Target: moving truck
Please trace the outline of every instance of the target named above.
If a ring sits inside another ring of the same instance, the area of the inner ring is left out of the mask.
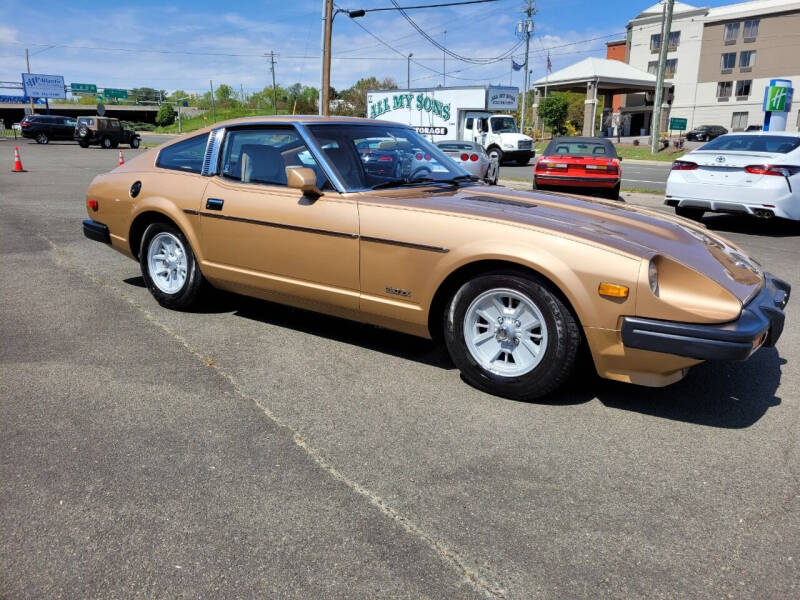
[[[490,156],[496,157],[499,163],[512,162],[526,166],[534,154],[533,139],[518,132],[515,119],[510,113],[517,109],[519,89],[515,87],[487,86],[458,87],[397,90],[371,90],[367,92],[367,117],[411,125],[419,132],[435,142],[446,140],[463,140],[481,143]]]

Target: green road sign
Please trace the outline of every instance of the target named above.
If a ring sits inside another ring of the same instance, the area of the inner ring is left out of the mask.
[[[127,90],[121,89],[105,88],[103,94],[105,98],[128,99],[128,94]]]
[[[687,118],[670,118],[669,125],[669,130],[681,131],[685,131],[687,127]]]
[[[788,97],[788,89],[785,87],[769,87],[765,107],[765,111],[786,112],[786,105]]]
[[[94,84],[74,83],[70,83],[70,88],[72,93],[91,94],[97,94],[97,86]]]

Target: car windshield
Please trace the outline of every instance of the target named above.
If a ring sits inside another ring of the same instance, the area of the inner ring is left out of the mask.
[[[514,119],[510,117],[494,117],[490,118],[492,131],[496,133],[516,133],[517,131],[516,123]]]
[[[439,182],[452,183],[459,178],[468,179],[470,175],[434,145],[412,129],[390,124],[377,124],[371,125],[321,124],[308,127],[341,181],[349,191],[360,189],[406,185],[424,182]]]
[[[468,142],[440,142],[436,144],[439,149],[446,151],[478,151],[478,147]]]
[[[544,155],[592,156],[615,158],[618,156],[611,142],[586,140],[571,140],[567,138],[556,138],[550,142],[545,150]]]
[[[700,148],[705,151],[739,151],[754,152],[787,153],[797,149],[800,144],[800,137],[771,135],[738,135],[732,134],[718,137]]]

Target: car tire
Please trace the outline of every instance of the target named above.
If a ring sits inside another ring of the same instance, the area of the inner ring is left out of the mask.
[[[689,219],[695,221],[701,221],[705,211],[703,209],[688,207],[675,207],[675,211],[678,216]]]
[[[49,138],[47,134],[44,132],[38,132],[35,139],[38,144],[46,144],[49,142]]]
[[[138,149],[140,145],[140,140],[137,138],[132,138],[130,142],[130,147],[133,149]]]
[[[109,137],[105,136],[100,140],[100,145],[105,149],[110,149],[113,147],[113,143],[111,139]]]
[[[498,271],[478,276],[462,285],[453,296],[445,313],[444,338],[449,354],[465,380],[477,388],[492,394],[520,400],[534,400],[551,392],[563,384],[573,369],[581,339],[579,327],[571,312],[546,281],[536,276],[513,271]]]
[[[606,190],[604,194],[608,199],[615,200],[619,199],[620,191],[621,187],[619,182],[615,187],[609,190]]]
[[[490,185],[497,185],[499,177],[499,164],[492,160],[488,166],[485,181]]]
[[[197,302],[204,286],[204,279],[191,248],[183,233],[173,225],[162,222],[156,222],[149,225],[145,230],[140,244],[139,255],[140,266],[146,286],[160,305],[172,309],[186,309]]]
[[[89,133],[88,128],[84,126],[81,126],[78,131],[78,134],[80,138],[87,138]]]
[[[488,149],[487,153],[490,159],[495,159],[499,167],[503,164],[504,153],[499,148],[495,146]]]

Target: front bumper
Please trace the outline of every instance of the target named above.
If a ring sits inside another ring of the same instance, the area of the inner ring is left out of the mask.
[[[745,360],[761,346],[771,347],[775,345],[783,330],[785,317],[783,311],[790,297],[791,285],[765,272],[765,283],[760,293],[745,306],[737,320],[722,324],[695,324],[624,316],[621,331],[623,345],[627,347],[658,352],[702,360]]]
[[[83,219],[83,234],[89,239],[107,244],[111,244],[110,233],[108,227],[104,224],[98,222],[91,219]]]

